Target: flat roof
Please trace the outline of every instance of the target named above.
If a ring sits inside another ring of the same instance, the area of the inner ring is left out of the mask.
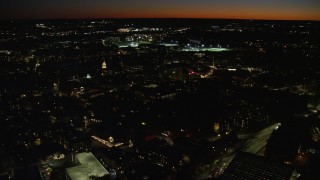
[[[87,180],[89,176],[101,177],[106,175],[110,173],[101,165],[101,164],[90,151],[90,153],[83,152],[85,153],[80,153],[76,155],[77,160],[78,160],[81,165],[69,168],[66,169],[67,172],[71,180]]]
[[[292,175],[294,171],[294,167],[293,166],[277,162],[274,162],[266,158],[267,157],[258,156],[254,154],[243,152],[239,152],[232,161],[224,172],[221,178],[223,180],[227,180],[250,179],[270,179],[285,180],[289,180]]]

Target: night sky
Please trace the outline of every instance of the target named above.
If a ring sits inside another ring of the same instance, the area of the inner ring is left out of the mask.
[[[225,18],[248,19],[267,19],[312,20],[320,20],[320,0],[1,0],[0,5],[0,19],[30,19],[75,18]]]

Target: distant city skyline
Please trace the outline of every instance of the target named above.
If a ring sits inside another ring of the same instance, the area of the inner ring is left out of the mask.
[[[232,0],[173,0],[152,1],[148,0],[141,0],[137,1],[127,0],[119,0],[115,1],[107,0],[93,0],[89,1],[79,0],[70,0],[66,1],[58,0],[49,0],[45,1],[37,0],[24,1],[20,0],[15,0],[11,1],[0,1],[0,19],[4,20],[19,19],[53,19],[98,18],[201,18],[236,19],[255,19],[278,20],[320,20],[320,1],[316,0],[271,0],[267,1],[245,0],[240,1]]]

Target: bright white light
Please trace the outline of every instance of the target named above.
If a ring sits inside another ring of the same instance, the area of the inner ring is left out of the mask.
[[[237,69],[230,69],[232,68],[228,69],[228,71],[237,71]]]

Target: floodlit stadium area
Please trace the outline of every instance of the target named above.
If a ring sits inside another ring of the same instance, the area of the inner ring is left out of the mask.
[[[172,43],[162,43],[158,45],[162,45],[167,47],[171,47],[180,46],[178,44]]]
[[[225,48],[201,48],[193,47],[189,47],[187,48],[183,48],[182,51],[198,52],[202,51],[215,52],[229,51],[229,49]]]

